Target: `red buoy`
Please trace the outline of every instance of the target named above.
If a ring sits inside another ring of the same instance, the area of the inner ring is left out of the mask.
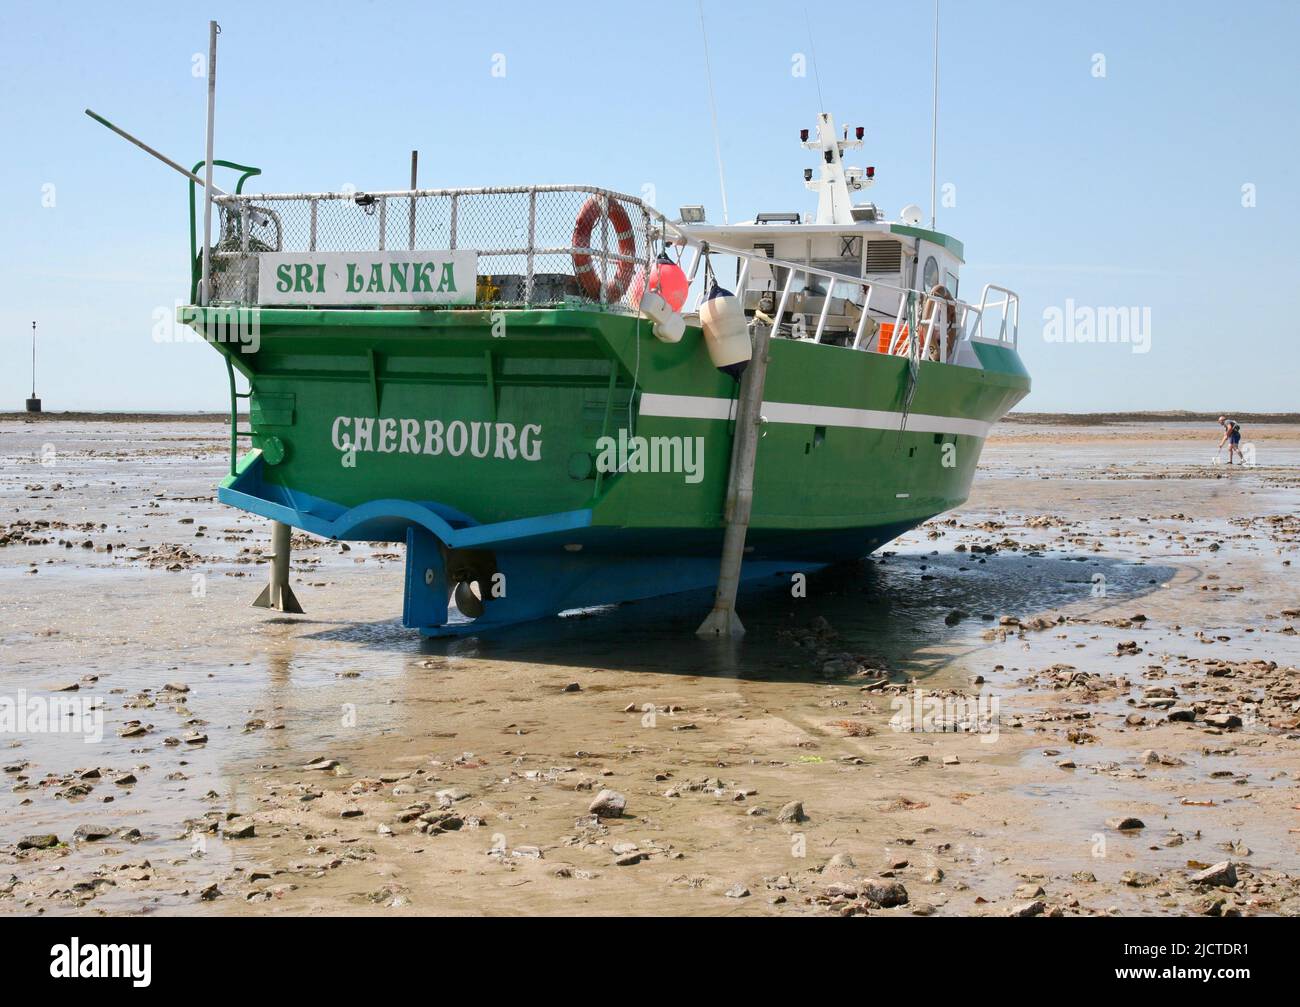
[[[657,291],[674,311],[680,311],[686,300],[689,290],[690,283],[683,270],[664,253],[661,253],[651,270],[649,289]]]

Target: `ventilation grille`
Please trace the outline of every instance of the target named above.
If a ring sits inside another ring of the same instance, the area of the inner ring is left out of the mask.
[[[866,273],[901,273],[902,243],[897,240],[871,240],[867,242],[866,265]]]

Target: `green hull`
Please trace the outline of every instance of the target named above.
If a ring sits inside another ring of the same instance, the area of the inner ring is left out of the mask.
[[[457,545],[440,540],[478,528],[508,529],[495,539],[483,532],[486,569],[505,569],[507,553],[549,554],[601,581],[600,556],[615,557],[646,582],[634,591],[600,587],[559,600],[596,598],[602,592],[631,597],[696,586],[701,573],[664,580],[645,571],[687,556],[717,561],[731,453],[737,383],[712,367],[696,327],[674,346],[656,341],[647,322],[619,313],[569,309],[503,311],[261,309],[256,315],[257,352],[242,352],[239,342],[212,342],[250,383],[251,453],[222,487],[228,501],[336,537],[401,539],[413,521],[402,507],[386,522],[375,515],[378,500],[427,505],[451,531],[425,521],[444,559]],[[971,342],[978,367],[921,362],[913,379],[903,358],[778,338],[771,343],[745,573],[775,564],[795,568],[861,557],[903,531],[966,500],[987,429],[1029,391],[1029,378],[1014,349],[1005,343]],[[621,435],[631,448],[642,438],[647,451],[607,463]],[[180,318],[204,332],[203,308],[183,308]],[[208,325],[226,312],[207,308]]]

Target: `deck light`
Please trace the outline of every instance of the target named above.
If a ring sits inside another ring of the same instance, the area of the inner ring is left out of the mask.
[[[829,149],[824,152],[824,158],[827,164],[833,163],[833,151]]]
[[[811,168],[805,168],[803,172],[804,179],[806,182],[812,180],[813,172]]]
[[[705,221],[705,210],[703,205],[684,205],[679,208],[681,222],[686,223],[700,223]]]
[[[800,130],[800,138],[802,142],[807,142],[809,135],[809,130],[806,128]]]
[[[864,127],[858,126],[855,130],[855,135],[858,140],[862,140],[864,136]]]

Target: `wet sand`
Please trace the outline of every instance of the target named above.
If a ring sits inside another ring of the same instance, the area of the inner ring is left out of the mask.
[[[213,487],[229,461],[225,423],[0,420],[0,697],[83,701],[102,714],[103,740],[46,731],[0,731],[0,912],[19,914],[770,914],[774,915],[1295,914],[1299,913],[1300,599],[1293,562],[1300,544],[1300,426],[1249,426],[1256,467],[1213,466],[1214,428],[1186,422],[1000,426],[987,446],[971,500],[857,566],[810,577],[806,599],[781,584],[745,592],[739,609],[750,633],[740,645],[704,645],[692,635],[710,600],[700,593],[549,620],[490,637],[427,642],[400,627],[402,549],[295,538],[294,587],[308,615],[283,616],[248,607],[265,580],[266,523],[214,503]],[[589,811],[604,789],[624,797],[623,815]],[[937,716],[904,723],[926,696],[948,701]]]

